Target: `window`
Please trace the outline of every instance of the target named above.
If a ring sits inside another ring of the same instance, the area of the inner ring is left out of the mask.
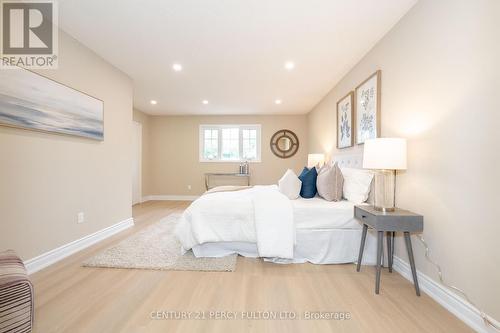
[[[221,128],[222,136],[221,154],[220,158],[222,160],[240,160],[239,135],[239,128]]]
[[[249,161],[256,162],[260,162],[260,145],[261,125],[200,125],[200,135],[199,139],[200,145],[200,161],[205,162],[215,161],[232,162]]]
[[[214,159],[218,157],[218,146],[219,148],[218,141],[218,130],[212,129],[205,129],[204,132],[204,154],[205,158],[210,160]]]
[[[242,129],[242,155],[244,160],[253,160],[257,158],[257,130],[255,129]]]

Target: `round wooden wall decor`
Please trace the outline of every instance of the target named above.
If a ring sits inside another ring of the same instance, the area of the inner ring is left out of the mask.
[[[299,142],[298,138],[295,133],[287,129],[283,129],[278,131],[271,137],[270,144],[271,151],[277,156],[281,158],[289,158],[295,155],[298,150],[299,146]]]

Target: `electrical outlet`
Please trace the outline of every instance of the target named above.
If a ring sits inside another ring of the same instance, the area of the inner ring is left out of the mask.
[[[190,190],[191,190],[191,185],[187,185],[187,189]]]
[[[79,212],[77,215],[77,223],[84,223],[85,221],[85,217],[83,212]]]

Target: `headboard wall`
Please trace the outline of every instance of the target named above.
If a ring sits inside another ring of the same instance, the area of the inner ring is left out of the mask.
[[[345,167],[361,169],[362,167],[363,155],[361,154],[340,154],[338,155],[333,155],[330,163],[332,163],[332,164],[336,162],[338,163],[339,167]]]

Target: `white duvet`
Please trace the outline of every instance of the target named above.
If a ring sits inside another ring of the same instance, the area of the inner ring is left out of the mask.
[[[180,241],[184,251],[188,250],[197,245],[209,242],[248,242],[257,243],[259,257],[292,259],[295,240],[295,230],[292,205],[287,197],[280,193],[276,184],[267,186],[256,186],[243,190],[231,192],[218,192],[205,194],[193,202],[183,214],[177,227],[175,233]]]

